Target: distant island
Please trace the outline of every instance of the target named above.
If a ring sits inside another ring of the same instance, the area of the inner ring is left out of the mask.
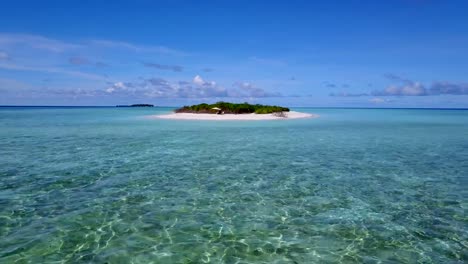
[[[278,106],[256,104],[242,103],[235,104],[237,103],[221,102],[223,101],[212,104],[203,103],[196,105],[189,106],[185,106],[175,110],[175,113],[189,113],[212,114],[253,114],[251,113],[260,114],[267,114],[289,112],[290,110],[289,108]]]
[[[134,104],[130,105],[116,105],[116,107],[154,107],[154,105],[152,104]]]

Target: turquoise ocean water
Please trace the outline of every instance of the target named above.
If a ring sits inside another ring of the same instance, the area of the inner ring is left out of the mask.
[[[320,114],[318,119],[267,121],[186,121],[144,119],[145,115],[169,112],[170,108],[0,108],[0,263],[340,263],[467,263],[468,256],[468,110],[350,109],[323,109],[303,108],[294,110]]]

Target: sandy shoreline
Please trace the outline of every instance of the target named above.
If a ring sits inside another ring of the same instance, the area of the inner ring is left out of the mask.
[[[212,114],[206,114],[184,113],[173,113],[161,115],[156,115],[148,116],[148,118],[157,119],[167,119],[190,120],[285,120],[289,119],[312,118],[316,118],[320,116],[313,114],[291,111],[286,113],[287,117],[279,117],[272,114],[226,114],[222,115]]]

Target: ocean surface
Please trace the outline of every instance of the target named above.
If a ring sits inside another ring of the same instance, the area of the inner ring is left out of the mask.
[[[298,108],[293,110],[319,114],[318,119],[259,121],[194,121],[146,119],[147,115],[170,112],[171,108],[93,108],[1,107],[0,112],[0,263],[448,263],[468,263],[468,110],[378,109],[342,109]]]

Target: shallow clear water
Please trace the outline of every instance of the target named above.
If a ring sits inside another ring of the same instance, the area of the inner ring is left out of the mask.
[[[91,108],[0,108],[0,263],[38,263],[63,261],[77,263],[244,263],[462,263],[468,260],[468,110],[300,109],[294,110],[321,114],[319,119],[260,121],[185,121],[144,119],[145,115],[167,112],[171,109]]]

